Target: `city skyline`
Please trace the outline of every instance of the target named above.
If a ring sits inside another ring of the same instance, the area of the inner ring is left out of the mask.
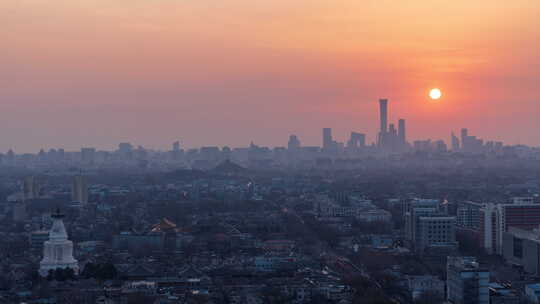
[[[0,0],[0,221],[0,303],[111,304],[267,304],[511,304],[540,303],[540,1],[522,0],[232,0],[58,0]]]
[[[119,142],[137,142],[149,147],[162,148],[178,138],[183,138],[187,146],[219,145],[242,146],[252,141],[271,146],[285,145],[288,134],[296,134],[308,145],[319,143],[319,127],[332,126],[337,140],[345,141],[351,130],[368,134],[368,142],[376,141],[376,100],[383,95],[394,102],[388,120],[397,121],[396,112],[409,120],[407,131],[414,138],[448,139],[450,131],[466,127],[483,137],[512,144],[539,145],[540,89],[537,85],[539,77],[540,28],[536,22],[540,7],[529,1],[454,1],[450,2],[414,0],[401,7],[388,0],[369,3],[347,0],[330,3],[322,0],[277,1],[247,1],[211,3],[191,1],[131,1],[130,5],[102,0],[54,3],[26,0],[21,2],[5,1],[0,4],[0,18],[4,21],[2,65],[0,116],[0,152],[11,148],[26,152],[62,146],[71,150],[88,144],[109,150]],[[435,87],[442,89],[443,97],[437,102],[430,101],[428,92]]]
[[[364,147],[372,146],[384,150],[396,152],[404,152],[411,149],[413,143],[428,140],[435,144],[441,141],[453,150],[458,150],[454,146],[456,138],[459,146],[463,144],[464,137],[472,137],[467,135],[468,128],[462,127],[457,128],[461,134],[460,138],[455,137],[455,130],[450,130],[448,138],[443,137],[437,138],[418,138],[414,136],[408,136],[408,122],[406,128],[406,120],[399,114],[390,116],[391,110],[390,109],[394,104],[387,98],[382,98],[378,100],[378,121],[375,129],[378,130],[371,134],[356,130],[350,130],[336,136],[334,132],[334,127],[322,127],[322,137],[319,137],[318,142],[310,142],[303,141],[299,133],[289,133],[289,141],[291,136],[304,146],[319,147],[324,151],[330,151],[336,149],[341,146],[341,148],[346,147],[350,145]],[[173,139],[171,150],[171,143],[162,143],[157,146],[149,146],[137,141],[123,141],[110,144],[106,147],[102,147],[90,143],[86,143],[79,147],[65,148],[65,145],[56,146],[42,147],[35,151],[16,151],[16,148],[10,148],[5,152],[12,151],[18,153],[34,153],[40,150],[63,149],[69,152],[81,150],[83,152],[89,149],[106,151],[107,150],[115,150],[119,146],[134,143],[135,146],[140,146],[151,150],[162,151],[177,151],[182,145],[182,149],[197,149],[203,147],[226,147],[235,148],[246,147],[252,144],[259,146],[274,147],[286,147],[288,143],[273,145],[268,145],[263,141],[257,142],[252,139],[247,143],[236,145],[224,144],[222,145],[211,143],[195,146],[186,145],[186,140],[188,143],[191,139],[189,136],[184,138],[177,138]],[[510,145],[524,145],[518,142],[514,144],[490,138],[485,139],[481,136],[473,136],[472,143],[481,139],[480,146],[488,142],[502,143]],[[374,129],[372,126],[364,129]],[[528,146],[535,147],[533,144]],[[398,122],[396,124],[393,119]]]
[[[378,131],[373,134],[368,134],[355,130],[351,130],[347,133],[349,137],[345,138],[342,133],[335,138],[334,127],[322,127],[322,137],[319,137],[319,143],[314,144],[303,142],[301,137],[296,134],[289,134],[289,143],[273,146],[251,140],[249,144],[239,145],[240,146],[210,144],[198,146],[186,146],[184,139],[176,139],[171,143],[167,143],[158,148],[145,146],[139,142],[131,142],[127,141],[115,143],[113,147],[105,149],[90,143],[73,149],[66,149],[62,146],[46,148],[41,147],[39,151],[47,151],[58,149],[66,150],[66,152],[75,152],[80,150],[81,154],[92,153],[97,150],[106,151],[115,151],[131,150],[137,147],[158,151],[175,151],[204,148],[204,147],[237,148],[248,147],[252,145],[267,147],[285,147],[295,149],[301,146],[306,147],[319,147],[322,152],[337,152],[346,148],[365,148],[369,147],[376,148],[382,152],[388,152],[401,153],[423,148],[415,144],[436,145],[442,141],[445,146],[445,150],[472,152],[479,152],[485,144],[507,145],[507,143],[489,138],[485,139],[480,136],[473,136],[468,134],[468,128],[458,128],[461,137],[456,138],[454,130],[450,131],[449,138],[411,138],[407,134],[406,120],[399,115],[395,115],[397,123],[388,118],[392,104],[390,100],[386,98],[378,99],[379,111],[379,120],[377,125]],[[26,153],[33,153],[37,151],[27,151],[21,152],[11,148],[5,152]],[[464,148],[466,143],[469,148]]]

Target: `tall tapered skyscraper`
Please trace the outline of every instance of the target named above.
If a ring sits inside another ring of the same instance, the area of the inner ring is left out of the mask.
[[[379,147],[382,147],[386,145],[388,136],[388,100],[386,99],[381,99],[379,100],[380,112],[380,130],[378,136],[378,143]]]
[[[380,132],[384,134],[385,133],[388,131],[388,126],[387,128],[388,122],[388,100],[386,99],[381,99],[379,100],[380,110]]]

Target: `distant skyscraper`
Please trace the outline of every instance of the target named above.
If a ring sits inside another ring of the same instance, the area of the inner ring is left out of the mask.
[[[39,180],[33,176],[26,176],[23,182],[23,192],[24,198],[25,200],[37,198],[39,197],[40,189]]]
[[[388,140],[388,100],[386,99],[381,99],[379,100],[380,112],[380,129],[378,137],[378,144],[380,148],[384,147],[388,145],[387,138]]]
[[[322,132],[323,138],[323,149],[331,149],[333,145],[332,133],[332,129],[330,128],[323,128],[323,134]]]
[[[406,142],[406,130],[405,119],[400,119],[398,122],[398,136],[401,144],[405,144]]]
[[[15,154],[11,148],[7,153],[6,156],[6,158],[9,164],[13,164],[14,161],[15,163]]]
[[[355,132],[351,132],[350,138],[348,144],[348,146],[352,148],[365,147],[365,134]]]
[[[88,201],[88,190],[87,177],[82,175],[73,176],[71,193],[73,202],[77,202],[82,204],[86,204]]]
[[[96,149],[94,148],[81,148],[81,161],[84,163],[92,163],[95,161]]]
[[[461,131],[461,139],[464,140],[462,139],[468,136],[468,129],[466,128],[462,128]]]
[[[292,151],[300,148],[301,144],[299,140],[296,135],[290,135],[288,143],[288,150]]]
[[[77,275],[79,270],[78,261],[73,258],[73,244],[71,240],[69,242],[62,218],[65,217],[58,211],[51,216],[53,219],[53,225],[49,233],[49,240],[44,243],[43,259],[41,260],[40,265],[39,274],[43,277],[47,276],[50,270],[71,268]]]
[[[451,133],[451,137],[452,151],[459,151],[460,149],[460,142],[458,136],[457,138],[453,132]]]
[[[124,153],[128,153],[132,152],[133,148],[133,146],[129,143],[120,143],[119,146],[119,152]]]
[[[172,146],[171,156],[172,160],[176,161],[180,159],[182,153],[180,149],[180,143],[179,141],[175,141]]]
[[[442,140],[439,140],[434,143],[436,151],[439,152],[447,152],[447,147],[446,143]]]
[[[381,99],[379,100],[380,110],[380,131],[381,133],[385,133],[389,130],[387,129],[388,119],[388,100],[386,99]]]
[[[463,128],[462,130],[461,128],[461,149],[464,150],[467,148],[468,138],[468,130],[467,128]]]

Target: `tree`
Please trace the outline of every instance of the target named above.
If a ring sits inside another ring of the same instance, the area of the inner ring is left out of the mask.
[[[50,269],[48,272],[47,277],[47,281],[52,281],[54,278],[55,277],[54,270]]]
[[[86,278],[93,278],[101,280],[111,280],[116,278],[118,273],[113,263],[108,262],[108,263],[97,264],[89,263],[85,265],[84,269],[80,275]]]
[[[99,265],[99,266],[97,274],[98,278],[104,280],[110,280],[116,278],[117,274],[117,271],[115,267],[112,263],[106,263]]]
[[[65,267],[64,272],[65,279],[69,280],[73,280],[76,279],[75,272],[72,268],[66,268]]]
[[[95,276],[96,272],[96,265],[90,262],[86,264],[82,272],[81,271],[81,276],[87,279],[89,278],[93,278]]]
[[[56,268],[54,272],[54,279],[57,281],[66,281],[68,278],[68,274],[67,274],[65,269],[61,268]]]

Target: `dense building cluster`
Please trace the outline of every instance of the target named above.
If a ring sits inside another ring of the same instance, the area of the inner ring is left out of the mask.
[[[265,166],[249,160],[250,152],[261,148],[248,148],[248,161],[224,157],[221,151],[202,149],[199,153],[215,156],[210,169],[195,167],[199,159],[187,161],[151,160],[144,166],[129,160],[130,146],[122,143],[118,163],[110,168],[102,162],[71,161],[32,166],[3,163],[0,184],[1,251],[0,302],[7,303],[441,303],[519,303],[538,300],[540,293],[540,229],[540,164],[535,153],[503,155],[464,153],[404,153],[376,158],[360,157],[358,162],[339,160],[306,162],[298,166]]]

